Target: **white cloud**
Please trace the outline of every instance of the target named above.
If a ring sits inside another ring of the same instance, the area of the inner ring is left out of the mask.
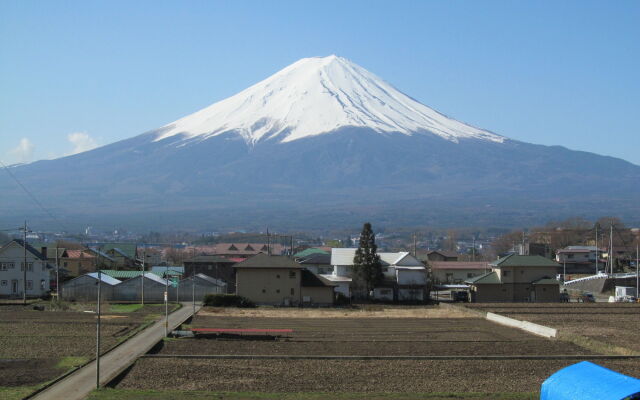
[[[28,138],[22,138],[20,141],[18,146],[10,151],[10,152],[19,162],[23,163],[27,163],[31,161],[33,154],[35,146]]]
[[[97,147],[98,145],[96,141],[92,138],[85,132],[75,132],[67,135],[68,141],[72,144],[73,148],[69,154],[75,154],[87,151]]]

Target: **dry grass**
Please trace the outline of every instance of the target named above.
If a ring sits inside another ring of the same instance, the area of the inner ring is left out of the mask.
[[[376,305],[371,305],[351,309],[319,308],[285,308],[261,307],[249,309],[237,308],[227,308],[207,307],[199,311],[198,315],[205,316],[248,317],[277,318],[469,318],[470,314],[463,311],[451,309],[443,309],[436,306],[410,307],[399,307]]]

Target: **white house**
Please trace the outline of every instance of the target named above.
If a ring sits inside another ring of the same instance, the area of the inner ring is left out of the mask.
[[[22,297],[26,286],[26,293],[27,297],[39,297],[47,294],[50,290],[50,267],[47,263],[46,256],[42,254],[26,242],[26,246],[22,240],[15,239],[0,247],[0,296],[5,297]],[[26,283],[25,280],[25,247],[26,249]]]
[[[380,252],[379,255],[383,266],[384,282],[374,289],[373,297],[380,300],[424,300],[424,289],[427,282],[426,269],[420,261],[407,252]],[[336,285],[335,291],[348,297],[351,295],[352,271],[353,261],[357,248],[333,248],[331,255],[331,264],[333,268],[332,274],[321,275]]]

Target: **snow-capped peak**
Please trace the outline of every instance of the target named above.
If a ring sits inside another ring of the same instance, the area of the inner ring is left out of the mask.
[[[238,132],[249,144],[280,135],[283,143],[334,131],[344,127],[366,127],[379,132],[398,132],[409,135],[430,132],[453,142],[461,138],[474,138],[500,142],[504,141],[504,137],[473,127],[450,118],[412,99],[369,71],[342,57],[332,56],[305,58],[292,64],[266,79],[230,97],[167,125],[161,129],[156,141],[179,134],[189,138],[200,137],[205,138],[231,131]]]

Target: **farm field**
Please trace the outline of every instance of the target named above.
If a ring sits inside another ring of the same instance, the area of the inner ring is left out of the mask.
[[[191,328],[292,328],[294,332],[277,341],[196,339],[186,338],[164,342],[159,354],[180,354],[311,355],[422,356],[468,355],[514,355],[591,354],[583,348],[564,342],[535,337],[516,329],[502,327],[480,318],[384,318],[293,318],[227,317],[207,315],[199,316],[191,324]]]
[[[96,329],[95,314],[82,311],[95,311],[95,305],[73,304],[70,309],[63,311],[53,311],[48,309],[49,302],[37,303],[45,306],[45,311],[34,310],[33,305],[23,306],[0,306],[0,394],[4,397],[10,398],[10,393],[27,393],[42,384],[91,359],[95,354],[95,339]],[[113,305],[113,311],[109,305],[104,304],[101,324],[102,352],[123,341],[147,323],[159,319],[164,308],[159,305],[149,305],[142,307],[135,305]]]
[[[237,338],[228,335],[221,337],[167,339],[152,352],[158,354],[139,359],[130,371],[115,385],[115,389],[95,392],[92,398],[107,399],[116,394],[130,399],[165,398],[144,396],[154,391],[199,391],[203,393],[221,393],[220,398],[238,399],[277,398],[295,393],[298,398],[343,398],[347,399],[392,398],[480,398],[493,399],[502,398],[523,399],[536,398],[541,383],[556,370],[577,362],[554,357],[564,355],[581,355],[587,357],[594,352],[566,341],[540,338],[516,329],[505,327],[453,310],[453,317],[447,318],[448,309],[415,307],[397,314],[386,309],[345,312],[341,310],[315,310],[307,314],[300,310],[292,310],[291,317],[286,317],[287,309],[226,310],[205,308],[195,317],[187,328],[247,328],[294,329],[277,340],[257,336]],[[385,360],[319,359],[314,357],[323,356],[498,356],[516,356],[512,359]],[[636,360],[599,360],[598,363],[635,376],[640,375],[640,363]],[[308,359],[267,359],[181,358],[180,355],[310,356]],[[517,356],[544,355],[550,359],[522,359]]]
[[[637,338],[638,328],[640,324],[640,304],[626,303],[560,303],[538,304],[510,303],[506,304],[471,304],[466,306],[475,310],[493,312],[513,318],[532,322],[558,329],[560,337],[581,336],[602,343],[626,348],[630,354],[640,354],[640,342]]]

